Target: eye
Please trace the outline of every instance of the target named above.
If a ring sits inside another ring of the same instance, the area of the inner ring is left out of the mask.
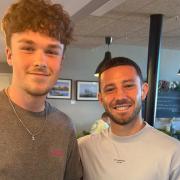
[[[106,93],[110,93],[114,91],[115,89],[115,87],[111,86],[107,86],[109,87],[105,87],[103,91]]]
[[[53,55],[57,56],[61,54],[59,50],[50,49],[46,49],[48,50],[45,50],[45,53],[49,55]]]
[[[33,52],[35,49],[33,47],[29,46],[24,46],[20,48],[20,49],[29,53]]]
[[[125,88],[129,89],[135,87],[135,84],[133,83],[129,83],[131,84],[125,84],[124,87]]]

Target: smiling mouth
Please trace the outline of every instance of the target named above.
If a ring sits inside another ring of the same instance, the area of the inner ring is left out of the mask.
[[[45,73],[29,73],[30,75],[41,76],[49,76],[49,74]]]
[[[120,104],[122,105],[117,105],[112,108],[119,111],[124,111],[128,110],[131,106],[131,104]]]

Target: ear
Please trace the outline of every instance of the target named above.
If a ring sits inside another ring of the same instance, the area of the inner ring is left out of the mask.
[[[59,72],[61,72],[64,59],[64,55],[61,57],[60,66]]]
[[[64,53],[61,60],[61,64],[62,64],[65,58],[65,57]]]
[[[148,92],[149,87],[147,83],[145,83],[147,82],[143,83],[142,88],[142,95],[141,96],[142,100],[145,100],[146,97]]]
[[[6,47],[6,57],[8,65],[11,66],[13,65],[12,60],[12,52],[10,48],[8,47]]]
[[[102,97],[101,93],[99,91],[98,95],[98,99],[101,105],[103,104]]]

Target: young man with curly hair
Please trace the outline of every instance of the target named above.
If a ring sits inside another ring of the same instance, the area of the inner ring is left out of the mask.
[[[46,0],[19,0],[18,2],[11,5],[2,20],[2,28],[5,34],[7,63],[13,68],[12,81],[9,87],[0,92],[0,120],[1,124],[0,129],[1,138],[0,147],[0,179],[13,180],[77,180],[81,178],[81,167],[76,138],[74,128],[70,119],[67,115],[53,107],[46,101],[46,95],[58,79],[64,55],[65,49],[72,39],[72,30],[71,22],[69,17],[60,4],[53,4]]]

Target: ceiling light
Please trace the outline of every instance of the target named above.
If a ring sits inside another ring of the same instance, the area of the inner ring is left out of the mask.
[[[109,46],[112,42],[112,37],[111,36],[107,36],[106,38],[105,36],[105,42],[108,46],[108,51],[105,52],[105,54],[104,58],[97,67],[95,72],[94,75],[94,76],[99,77],[99,72],[101,68],[106,62],[107,60],[108,62],[111,58],[111,52],[109,50]]]

